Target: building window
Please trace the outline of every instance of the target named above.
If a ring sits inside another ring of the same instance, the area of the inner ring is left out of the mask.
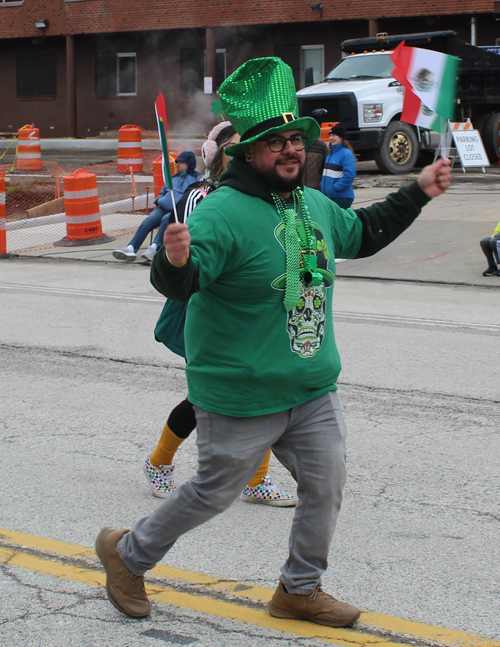
[[[136,53],[119,53],[117,56],[117,95],[122,96],[128,96],[137,94]]]
[[[95,93],[97,97],[132,96],[137,96],[137,62],[135,53],[97,52],[95,60]]]
[[[17,98],[54,98],[56,95],[56,55],[33,55],[31,56],[18,56],[16,62],[17,92]]]
[[[24,0],[0,0],[0,7],[5,6],[21,5],[24,4]]]
[[[218,88],[226,78],[226,49],[216,49],[216,72],[215,79],[213,83],[213,89],[215,92]],[[208,76],[207,67],[207,53],[204,49],[204,77]]]
[[[324,45],[314,45],[312,46],[305,46],[301,47],[301,87],[305,87],[321,81],[324,79]]]
[[[201,48],[180,49],[180,88],[181,92],[190,93],[203,90],[204,76],[204,50]]]

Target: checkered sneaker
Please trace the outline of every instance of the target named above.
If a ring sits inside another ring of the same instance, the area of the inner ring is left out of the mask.
[[[297,505],[298,499],[280,490],[272,481],[269,475],[262,479],[261,483],[254,487],[247,486],[241,496],[242,500],[247,502],[279,507],[291,507]]]
[[[158,467],[154,466],[150,461],[150,456],[145,460],[144,467],[144,471],[153,495],[160,498],[165,498],[175,490],[175,485],[173,475],[175,465],[161,465]]]

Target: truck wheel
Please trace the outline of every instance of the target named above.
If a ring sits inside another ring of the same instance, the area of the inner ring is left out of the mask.
[[[395,174],[400,174],[409,173],[415,165],[418,155],[418,144],[417,137],[413,129],[410,125],[403,122],[396,121],[390,123],[385,131],[383,140],[380,149],[374,150],[374,158],[378,167],[382,173]]]
[[[499,138],[500,134],[499,130],[500,120],[500,113],[493,113],[486,118],[482,125],[481,133],[485,150],[488,156],[490,163],[494,164],[499,161]]]

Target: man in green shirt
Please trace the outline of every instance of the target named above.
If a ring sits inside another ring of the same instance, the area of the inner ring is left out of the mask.
[[[282,567],[279,585],[267,609],[275,617],[301,619],[335,627],[352,625],[361,614],[357,608],[334,598],[320,588],[341,503],[345,474],[345,425],[335,390],[341,366],[333,332],[332,301],[336,257],[357,258],[372,255],[387,245],[411,224],[425,204],[448,188],[451,176],[449,160],[441,160],[423,170],[416,182],[389,196],[386,200],[361,210],[343,210],[319,192],[302,186],[302,173],[305,162],[305,147],[319,136],[319,126],[311,117],[298,118],[292,71],[278,58],[252,59],[233,73],[218,90],[222,107],[242,139],[230,149],[232,160],[217,190],[202,201],[189,218],[189,225],[170,224],[164,236],[165,249],[154,257],[151,274],[152,284],[169,299],[188,302],[185,330],[189,399],[195,406],[198,434],[198,469],[196,475],[130,531],[102,529],[95,546],[106,569],[108,598],[120,611],[133,617],[145,617],[150,609],[143,585],[143,574],[154,566],[182,534],[222,512],[233,502],[270,447],[297,482],[298,503],[291,530],[288,559]]]

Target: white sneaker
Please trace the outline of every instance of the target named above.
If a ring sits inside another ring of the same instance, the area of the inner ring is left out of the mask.
[[[173,475],[175,465],[161,465],[158,467],[154,466],[150,461],[150,456],[145,461],[143,468],[153,495],[160,498],[165,498],[174,491],[176,487],[174,482]]]
[[[140,256],[146,260],[146,261],[151,262],[153,258],[156,253],[156,251],[155,247],[151,246]]]
[[[119,260],[130,261],[134,261],[136,257],[136,254],[133,250],[132,252],[128,246],[120,250],[115,250],[111,253],[113,257]]]

